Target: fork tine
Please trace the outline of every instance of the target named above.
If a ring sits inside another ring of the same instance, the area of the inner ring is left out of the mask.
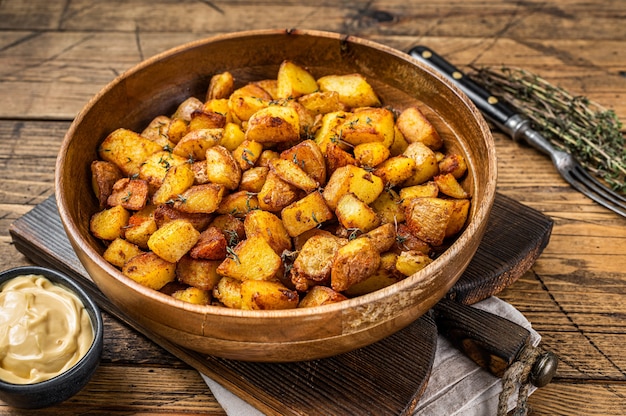
[[[621,215],[626,217],[626,197],[625,197],[610,189],[588,173],[585,169],[581,167],[578,163],[574,163],[568,171],[571,185],[579,191],[603,206]]]

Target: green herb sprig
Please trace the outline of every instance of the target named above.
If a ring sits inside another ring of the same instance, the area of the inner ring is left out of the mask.
[[[586,97],[573,95],[563,88],[554,85],[534,73],[522,69],[503,67],[498,69],[490,68],[474,68],[470,77],[487,88],[493,93],[519,109],[530,119],[534,126],[554,147],[572,154],[584,168],[604,181],[613,189],[626,194],[626,155],[625,140],[622,125],[614,111],[606,109]]]

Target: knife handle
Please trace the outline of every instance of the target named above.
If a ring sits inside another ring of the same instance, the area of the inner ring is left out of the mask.
[[[530,354],[535,357],[529,376],[529,382],[538,387],[542,387],[548,384],[556,373],[558,360],[553,353],[540,350],[530,344],[530,332],[525,328],[511,321],[491,313],[444,298],[438,302],[434,309],[434,316],[439,332],[451,341],[453,345],[462,351],[476,363],[498,377],[502,377],[507,369],[517,360],[525,349],[535,349],[537,354]]]
[[[443,75],[469,97],[485,117],[514,139],[517,139],[516,134],[519,129],[519,124],[524,123],[524,121],[519,113],[509,105],[493,95],[483,87],[472,80],[464,74],[449,62],[429,48],[420,45],[412,48],[409,52],[411,56],[433,68]]]

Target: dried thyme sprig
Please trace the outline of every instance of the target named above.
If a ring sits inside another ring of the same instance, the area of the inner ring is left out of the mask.
[[[570,153],[589,171],[605,181],[616,191],[626,193],[626,152],[624,135],[621,130],[622,125],[614,112],[605,108],[583,96],[574,96],[564,89],[553,85],[539,76],[523,69],[503,67],[498,70],[491,68],[475,68],[470,76],[490,90],[494,95],[499,96],[521,110],[532,122],[538,131],[557,148]]]

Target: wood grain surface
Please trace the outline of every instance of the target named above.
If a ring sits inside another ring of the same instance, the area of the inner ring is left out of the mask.
[[[283,1],[151,1],[5,0],[0,3],[0,209],[0,264],[3,269],[30,263],[12,246],[8,225],[53,194],[54,163],[61,140],[70,123],[88,99],[120,73],[145,58],[185,42],[220,33],[261,28],[291,28],[330,30],[368,38],[405,51],[417,43],[431,47],[462,69],[469,64],[524,67],[577,94],[585,95],[616,111],[621,120],[626,120],[626,27],[623,23],[626,5],[618,0],[598,2],[559,0],[549,2],[471,1],[447,0],[421,1],[393,0],[340,2],[325,0],[313,2]],[[551,239],[535,266],[499,296],[519,309],[542,335],[544,344],[561,358],[558,374],[551,384],[535,392],[530,399],[533,415],[613,415],[626,413],[626,220],[588,200],[564,183],[545,157],[496,133],[499,172],[498,191],[546,214],[555,221]],[[119,342],[106,344],[104,362],[90,384],[75,398],[54,410],[54,414],[75,414],[89,403],[101,414],[155,413],[225,415],[196,371],[116,321],[107,318],[107,329]],[[21,414],[1,405],[1,414]]]

